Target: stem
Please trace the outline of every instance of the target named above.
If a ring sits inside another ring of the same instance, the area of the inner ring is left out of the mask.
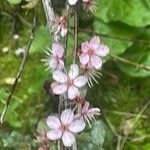
[[[124,58],[120,57],[116,55],[110,55],[111,57],[112,58],[117,61],[121,61],[121,62],[129,64],[138,68],[145,69],[143,70],[150,71],[150,66],[144,66],[146,65],[136,63]]]
[[[51,33],[51,29],[52,23],[55,17],[55,14],[53,9],[51,0],[42,0],[43,6],[45,12],[47,23],[49,30],[50,35]]]
[[[90,29],[87,30],[79,29],[81,32],[85,32],[91,35],[94,35],[92,34],[97,35],[104,37],[114,39],[126,41],[132,41],[144,44],[150,44],[150,41],[142,39],[138,39],[132,38],[121,36],[116,36],[105,34],[98,32],[94,32]]]
[[[36,26],[37,20],[36,9],[35,7],[34,13],[34,17],[33,22],[31,35],[28,43],[24,54],[23,57],[22,61],[18,70],[17,74],[15,78],[15,80],[12,86],[11,91],[7,98],[4,109],[3,108],[2,114],[0,118],[0,120],[1,124],[2,124],[7,111],[10,103],[12,99],[12,97],[16,88],[17,85],[20,77],[22,73],[25,66],[25,65],[27,58],[32,42],[34,38]]]
[[[104,111],[109,113],[119,115],[124,116],[137,117],[137,114],[132,113],[128,112],[122,112],[118,111],[108,110],[104,109]],[[141,115],[141,118],[146,119],[149,117],[145,115]]]
[[[78,42],[78,1],[77,4],[75,6],[74,19],[74,53],[75,51],[74,56],[75,54],[74,59],[73,63],[76,63],[77,54]]]
[[[65,51],[64,56],[64,65],[66,62],[67,51],[68,41],[68,31],[66,35],[64,38],[64,47]],[[69,12],[69,16],[67,18],[67,27],[69,27],[69,24],[70,14]],[[67,13],[69,11],[69,7],[67,3],[66,4]]]

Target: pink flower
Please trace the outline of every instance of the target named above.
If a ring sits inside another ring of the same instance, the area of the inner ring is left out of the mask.
[[[96,8],[96,4],[95,0],[83,0],[83,7],[85,11],[89,11],[93,12]]]
[[[63,46],[57,43],[53,43],[52,46],[52,50],[51,50],[48,52],[46,52],[48,56],[45,60],[44,58],[43,60],[45,63],[47,67],[48,65],[48,69],[57,70],[55,69],[60,69],[60,70],[64,68],[63,55],[64,57],[64,50]]]
[[[55,35],[59,34],[59,32],[62,37],[64,37],[67,33],[67,18],[64,16],[58,17],[60,16],[56,16],[55,20],[54,20],[52,25],[52,29]]]
[[[87,83],[87,79],[86,77],[82,75],[78,76],[79,74],[79,69],[77,64],[72,64],[74,65],[71,65],[68,75],[67,75],[61,71],[59,70],[54,71],[53,74],[53,79],[58,83],[56,84],[52,84],[56,86],[52,86],[53,93],[57,95],[64,94],[66,91],[67,93],[68,98],[72,100],[73,99],[76,97],[79,92],[79,88],[83,87]]]
[[[87,101],[85,101],[84,105],[81,110],[81,115],[85,121],[87,121],[90,126],[90,121],[95,120],[95,116],[94,118],[95,115],[100,115],[100,109],[98,108],[89,108],[89,102]]]
[[[100,44],[100,40],[98,36],[96,36],[92,38],[89,42],[87,41],[83,43],[82,42],[81,49],[81,53],[79,57],[80,61],[80,62],[83,66],[87,65],[88,68],[91,68],[100,69],[102,65],[102,61],[100,57],[104,57],[105,56],[109,53],[109,49],[106,45]]]
[[[53,140],[55,140],[62,139],[63,143],[66,147],[69,147],[75,143],[75,138],[74,134],[78,133],[84,130],[85,126],[85,124],[83,120],[81,119],[75,119],[74,116],[73,111],[72,113],[71,109],[67,109],[62,112],[60,119],[56,116],[49,116],[47,119],[47,124],[50,128],[51,129],[47,134],[48,139]]]

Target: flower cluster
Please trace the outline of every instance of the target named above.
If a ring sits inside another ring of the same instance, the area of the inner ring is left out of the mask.
[[[53,19],[52,24],[51,28],[52,26],[52,32],[56,37],[56,42],[58,39],[57,35],[58,36],[65,37],[68,32],[68,23],[67,23],[71,16],[71,13],[70,13],[67,15],[62,16],[56,15]],[[96,10],[96,4],[95,0],[82,0],[82,4],[83,8],[86,12],[92,12]],[[74,6],[77,2],[79,0],[67,0],[68,4],[72,6]]]
[[[86,94],[83,94],[83,90],[86,90],[88,80],[88,76],[87,76],[85,71],[84,70],[85,68],[89,70],[98,70],[101,68],[102,64],[102,58],[108,54],[109,52],[109,48],[105,45],[100,43],[100,41],[99,37],[95,36],[89,41],[83,42],[81,45],[81,49],[78,56],[79,64],[72,64],[69,69],[68,72],[64,66],[63,58],[64,56],[64,50],[63,46],[57,43],[52,44],[52,48],[51,53],[48,58],[46,62],[46,63],[50,69],[51,68],[54,81],[51,85],[52,92],[57,95],[60,95],[66,98],[66,102],[71,103],[74,105],[74,109],[75,115],[72,110],[67,108],[63,110],[61,115],[59,116],[53,115],[48,117],[47,122],[47,124],[51,130],[47,133],[47,137],[51,140],[55,140],[62,139],[62,141],[66,147],[68,147],[72,146],[75,142],[75,135],[80,132],[84,130],[85,126],[86,122],[87,123],[91,126],[91,121],[95,120],[95,115],[100,115],[100,109],[96,107],[97,108],[91,108],[89,102],[85,99]]]
[[[48,56],[44,61],[48,69],[52,71],[53,82],[51,84],[51,90],[54,94],[59,96],[59,104],[61,104],[61,111],[59,108],[59,114],[54,115],[50,115],[47,119],[47,124],[50,129],[46,134],[48,139],[52,141],[61,140],[65,147],[69,147],[73,146],[76,142],[76,135],[84,130],[87,123],[91,128],[91,122],[95,120],[95,116],[100,115],[100,110],[98,107],[92,108],[86,98],[87,89],[88,85],[92,85],[93,79],[96,83],[98,81],[94,78],[100,76],[100,70],[102,66],[103,62],[103,58],[108,55],[109,51],[108,46],[103,44],[98,36],[95,36],[89,40],[82,43],[81,46],[75,49],[76,56],[73,55],[73,62],[68,68],[63,58],[67,58],[66,55],[67,48],[64,48],[62,44],[59,44],[63,41],[59,40],[58,39],[57,43],[53,43],[51,49],[46,53]],[[62,38],[66,36],[68,30],[67,17],[59,17],[57,16],[54,21],[52,27],[53,34],[62,37]],[[85,10],[88,9],[92,10],[95,5],[94,0],[82,0],[83,5]],[[68,4],[72,5],[76,4],[78,0],[67,0]]]

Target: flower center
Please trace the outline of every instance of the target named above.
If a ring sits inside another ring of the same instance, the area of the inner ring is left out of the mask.
[[[68,125],[61,125],[61,130],[64,132],[68,130]]]
[[[68,79],[67,84],[69,86],[73,85],[73,80],[72,79]]]
[[[94,50],[93,49],[89,49],[88,51],[88,55],[91,56],[94,54]]]

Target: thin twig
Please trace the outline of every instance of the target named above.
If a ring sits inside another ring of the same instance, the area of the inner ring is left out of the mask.
[[[76,61],[77,55],[78,41],[78,1],[77,4],[75,6],[74,19],[74,59],[73,63],[77,62]]]
[[[125,41],[131,41],[138,42],[144,44],[150,44],[150,41],[141,39],[130,38],[121,36],[114,36],[106,34],[94,32],[93,34],[97,34],[103,37],[114,39]]]
[[[116,150],[120,150],[120,146],[122,137],[120,136],[118,136],[117,141]]]
[[[120,137],[120,136],[116,131],[114,127],[108,118],[103,111],[103,116],[109,128],[116,137]]]
[[[1,124],[2,124],[7,111],[10,103],[12,99],[12,97],[16,88],[17,85],[20,77],[24,68],[27,58],[32,42],[35,34],[36,24],[37,20],[36,9],[35,7],[34,13],[34,17],[33,22],[31,35],[28,43],[26,47],[26,49],[21,63],[16,76],[15,79],[14,83],[13,83],[11,91],[6,100],[5,106],[2,112],[2,114],[0,118],[0,120]]]
[[[145,65],[141,64],[139,64],[137,63],[122,57],[116,55],[110,54],[110,56],[113,60],[122,62],[136,67],[137,68],[144,69],[142,70],[150,71],[150,66]]]
[[[86,29],[78,29],[82,32],[83,32],[87,33],[91,35],[97,35],[108,38],[120,40],[127,41],[132,41],[141,43],[146,44],[150,44],[150,41],[142,39],[138,39],[132,38],[121,36],[116,36],[105,34],[99,32],[95,32],[90,29],[84,30]]]
[[[22,17],[24,16],[21,16],[17,11],[16,15],[19,17],[20,21],[22,21],[24,24],[25,25],[29,27],[30,29],[32,26],[33,25]]]
[[[131,141],[132,143],[137,142],[139,142],[149,138],[150,140],[150,135],[143,135],[143,136],[135,138],[134,137]]]
[[[64,56],[64,65],[66,62],[67,51],[68,43],[68,31],[64,38],[64,47],[65,51]],[[71,15],[72,14],[68,13],[68,15],[67,20],[66,18],[67,22],[67,27],[69,27],[69,22]],[[66,4],[66,8],[67,12],[69,12],[69,8],[69,6],[67,2]]]
[[[150,71],[150,66],[142,65],[144,64],[139,64],[124,58],[120,57],[116,55],[110,55],[110,57],[116,61],[118,61],[129,64],[138,68],[145,69],[143,70]]]
[[[3,15],[10,18],[11,19],[13,19],[13,16],[7,12],[3,11],[1,11],[1,15]]]
[[[120,115],[133,117],[137,117],[137,114],[126,112],[122,112],[118,111],[108,110],[104,109],[104,111],[109,112],[113,114]],[[141,115],[141,118],[147,119],[148,117],[149,116],[143,115]]]

